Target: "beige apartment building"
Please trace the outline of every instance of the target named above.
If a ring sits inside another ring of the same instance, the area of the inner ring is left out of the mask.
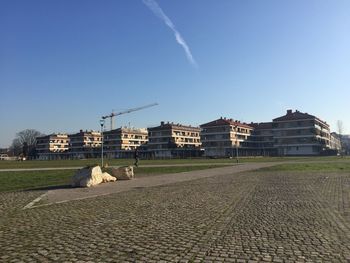
[[[225,157],[238,155],[241,156],[272,156],[276,155],[285,156],[326,155],[335,154],[341,150],[340,138],[334,133],[331,134],[329,125],[324,121],[310,114],[297,111],[288,110],[286,115],[276,118],[272,122],[256,123],[252,123],[248,124],[235,121],[231,119],[221,118],[217,120],[201,125],[201,136],[202,146],[205,150],[205,156],[214,157]]]
[[[344,155],[345,154],[350,155],[350,135],[339,135],[338,133],[339,139],[340,137],[341,149]]]
[[[297,110],[294,112],[288,109],[286,115],[273,119],[272,126],[273,124],[274,139],[274,143],[279,155],[318,155],[332,148],[331,141],[330,126],[324,121],[314,116],[307,113],[303,113]]]
[[[68,135],[69,139],[70,137],[69,151],[71,158],[96,158],[101,156],[101,149],[102,137],[100,132],[96,131],[85,131],[81,130],[77,133]]]
[[[147,129],[143,128],[131,128],[123,127],[113,130],[104,132],[104,151],[105,155],[109,158],[132,158],[135,150],[141,146],[148,142],[148,133]]]
[[[326,122],[315,116],[297,111],[287,110],[286,114],[274,119],[270,122],[254,123],[247,124],[232,119],[222,118],[195,127],[178,124],[161,122],[159,126],[147,129],[121,128],[104,132],[104,155],[109,158],[133,158],[135,149],[139,149],[140,157],[153,158],[175,158],[198,157],[204,155],[208,157],[262,156],[294,156],[317,155],[334,155],[342,151],[349,151],[350,146],[345,143],[350,141],[345,135],[341,136],[330,132],[330,127]],[[96,158],[101,156],[102,137],[100,132],[94,131],[81,131],[78,133],[69,135],[65,134],[54,134],[38,137],[36,149],[39,159],[86,158]],[[340,138],[344,141],[342,146]]]
[[[340,153],[342,149],[342,143],[340,137],[337,133],[333,132],[330,135],[330,149],[333,150],[334,150]]]
[[[69,142],[70,140],[67,134],[63,134],[57,133],[59,134],[53,134],[45,136],[37,137],[36,140],[36,147],[38,158],[41,160],[65,159],[69,157],[68,151],[69,149]]]
[[[245,143],[251,135],[253,128],[247,124],[231,119],[221,118],[216,120],[200,125],[201,131],[201,138],[202,146],[205,151],[205,156],[210,157],[226,157],[240,155],[249,155],[249,147],[243,144]]]
[[[272,126],[272,122],[264,122],[260,123],[251,123],[249,124],[253,129],[250,136],[248,137],[247,141],[241,143],[247,150],[248,155],[255,156],[273,156],[277,155],[277,151],[274,145],[274,139]]]
[[[178,124],[161,122],[160,126],[149,128],[148,131],[149,140],[147,145],[147,149],[150,155],[156,158],[191,157],[197,157],[201,155],[200,128]]]

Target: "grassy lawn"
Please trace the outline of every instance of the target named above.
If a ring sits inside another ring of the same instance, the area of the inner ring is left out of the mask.
[[[65,160],[43,161],[26,161],[22,162],[14,161],[0,161],[0,169],[23,168],[31,168],[66,167],[82,167],[88,165],[100,164],[100,159],[86,159],[84,160]],[[332,157],[245,157],[239,158],[239,163],[258,162],[269,162],[292,161],[310,161],[324,162],[342,160],[350,160],[350,157],[342,158],[334,156]],[[165,165],[174,164],[186,164],[197,163],[201,164],[206,165],[217,163],[236,163],[235,157],[234,159],[215,159],[197,158],[192,159],[177,159],[155,160],[141,160],[139,165],[156,165],[161,164]],[[111,166],[132,165],[134,161],[133,159],[110,159],[104,161]]]
[[[162,174],[169,173],[176,173],[192,171],[197,170],[201,170],[215,168],[222,167],[224,166],[216,165],[203,165],[199,166],[185,166],[165,167],[142,167],[134,168],[135,175],[138,176],[145,176]]]
[[[60,167],[82,167],[88,165],[100,164],[102,160],[98,159],[88,159],[84,160],[64,160],[42,161],[26,161],[22,162],[14,161],[0,161],[0,169],[23,168],[37,168]],[[233,160],[227,159],[169,159],[167,160],[140,160],[140,165],[159,164],[165,164],[163,165],[172,164],[181,164],[202,163],[203,165],[215,163],[228,163],[233,162]],[[110,166],[117,166],[132,165],[135,161],[132,159],[108,159],[103,162],[108,164]]]
[[[262,157],[240,158],[239,163],[258,162],[291,162],[271,167],[259,170],[271,172],[276,171],[309,172],[350,172],[350,157],[340,158],[341,157]],[[70,184],[70,179],[74,173],[74,170],[58,170],[56,171],[44,171],[0,172],[0,192],[20,190],[35,189],[65,185]],[[219,163],[235,164],[235,159],[174,159],[170,160],[140,160],[141,165],[152,165],[190,164],[195,163],[201,166],[151,167],[140,167],[135,169],[136,176],[144,176],[168,173],[174,173],[220,167]],[[100,159],[89,159],[87,160],[71,160],[49,161],[27,161],[23,162],[9,161],[0,161],[0,169],[21,168],[69,167],[80,167],[99,163]],[[113,159],[105,161],[110,165],[132,165],[133,159]]]
[[[349,161],[339,162],[319,162],[297,163],[292,163],[282,164],[270,167],[260,169],[259,171],[270,172],[279,172],[283,171],[288,172],[345,172],[350,173],[350,161],[348,160]]]
[[[27,190],[31,190],[49,187],[65,186],[70,184],[70,180],[73,175],[75,171],[73,170],[58,170],[56,171],[37,171],[7,172],[0,172],[0,192],[12,191]],[[166,167],[140,167],[135,169],[135,176],[145,176],[169,173],[176,173],[190,171],[207,169],[221,167],[217,165],[204,165],[202,166]]]
[[[243,163],[256,162],[306,162],[324,162],[345,161],[350,161],[350,156],[343,157],[337,156],[312,156],[310,157],[245,157],[239,158],[239,161]]]
[[[49,187],[66,185],[70,183],[70,178],[73,176],[74,172],[73,170],[65,171],[59,170],[57,171],[36,171],[14,172],[0,172],[0,192],[9,191],[22,190],[43,188],[44,187]]]
[[[82,160],[56,160],[48,161],[30,160],[21,162],[19,161],[0,161],[0,169],[23,168],[40,168],[63,167],[83,167],[89,165],[99,164],[102,161],[99,159],[86,159]],[[132,163],[132,160],[113,160],[113,164],[109,159],[105,161],[112,165],[127,165]]]

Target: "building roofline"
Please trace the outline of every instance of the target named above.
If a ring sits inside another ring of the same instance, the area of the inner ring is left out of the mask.
[[[200,125],[201,128],[206,127],[218,126],[225,125],[230,125],[234,126],[243,127],[251,129],[253,129],[253,127],[246,123],[231,119],[223,118],[222,117],[218,119],[204,124]]]
[[[198,132],[200,131],[200,127],[195,127],[188,125],[184,125],[177,123],[170,122],[164,123],[166,122],[161,122],[161,125],[153,127],[148,128],[149,131],[159,130],[176,129],[189,130],[193,131]]]

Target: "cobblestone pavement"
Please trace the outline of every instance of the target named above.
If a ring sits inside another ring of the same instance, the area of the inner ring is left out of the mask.
[[[0,194],[0,262],[200,262],[256,262],[260,261],[287,262],[349,262],[350,258],[350,174],[340,174],[246,172],[232,175],[223,175],[190,181],[133,190],[94,198],[30,209],[22,210],[23,206],[42,193],[30,192],[4,193]]]
[[[30,204],[28,205],[32,207],[33,206],[44,205],[88,198],[131,190],[134,188],[142,188],[162,185],[193,180],[202,178],[211,177],[217,175],[232,175],[239,172],[255,170],[266,167],[275,165],[271,163],[249,163],[247,164],[242,164],[202,170],[197,170],[188,172],[174,173],[150,176],[144,175],[136,175],[136,178],[132,180],[124,180],[102,184],[89,188],[65,188],[50,190],[40,197],[38,203]]]

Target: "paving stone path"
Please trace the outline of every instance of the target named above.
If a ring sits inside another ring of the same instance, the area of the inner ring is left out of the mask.
[[[111,183],[101,184],[97,186],[89,188],[67,188],[50,190],[41,196],[36,202],[32,202],[25,207],[31,207],[40,205],[44,205],[88,198],[104,195],[131,190],[131,189],[143,187],[149,187],[174,183],[187,181],[220,175],[232,175],[232,174],[261,168],[276,165],[271,163],[249,163],[247,164],[240,164],[217,168],[187,172],[165,174],[153,176],[145,176],[137,177],[133,180],[122,180]]]
[[[23,206],[38,196],[41,192],[0,193],[0,262],[205,262],[350,262],[350,175],[345,173],[290,173],[246,172],[242,173],[219,175],[183,182],[140,188],[98,197],[22,210]]]

